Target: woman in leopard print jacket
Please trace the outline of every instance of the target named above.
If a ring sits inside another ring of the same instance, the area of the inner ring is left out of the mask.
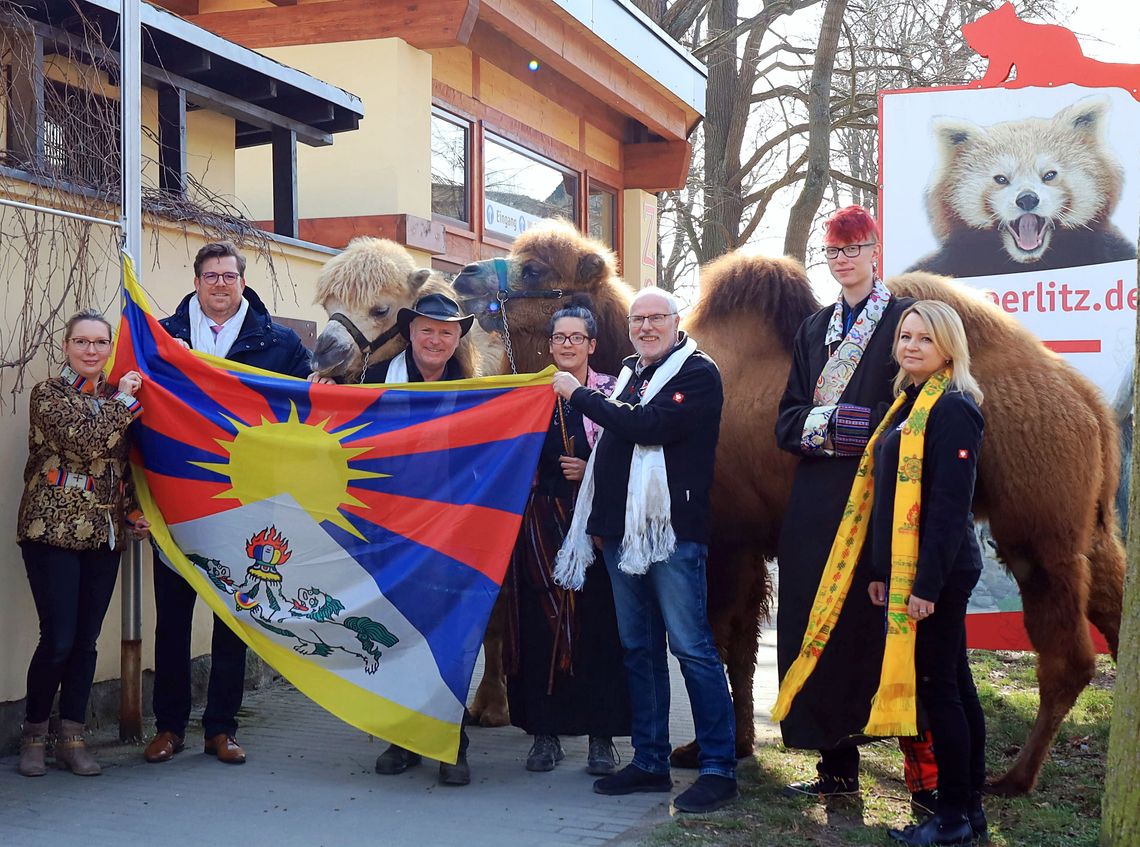
[[[102,371],[111,353],[111,326],[97,311],[81,311],[68,321],[63,346],[67,362],[60,376],[36,384],[29,395],[29,452],[16,532],[40,623],[40,638],[28,669],[25,725],[18,772],[30,777],[45,773],[45,746],[50,709],[57,690],[60,694],[60,733],[55,746],[55,758],[79,775],[97,775],[101,770],[83,743],[84,722],[96,664],[96,641],[115,586],[120,552],[128,538],[143,538],[150,527],[134,506],[127,462],[129,425],[142,410],[136,396],[143,382],[140,374],[131,370],[119,380],[117,390],[107,384]]]

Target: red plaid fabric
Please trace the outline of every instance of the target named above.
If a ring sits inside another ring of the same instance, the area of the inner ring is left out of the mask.
[[[904,757],[904,778],[908,789],[912,794],[918,791],[937,789],[938,772],[933,750],[933,744],[930,733],[926,731],[919,738],[899,738],[898,742]]]

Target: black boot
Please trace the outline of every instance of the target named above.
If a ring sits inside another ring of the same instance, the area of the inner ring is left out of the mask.
[[[410,767],[418,766],[422,760],[422,756],[395,744],[391,744],[377,759],[375,769],[378,774],[393,775],[402,773]]]
[[[982,804],[982,796],[981,792],[973,792],[971,795],[971,802],[967,815],[971,828],[976,839],[981,843],[988,841],[988,822]]]
[[[914,847],[929,847],[929,845],[970,845],[973,840],[973,832],[965,814],[939,812],[920,824],[909,826],[902,830],[890,829],[888,835],[896,841]]]

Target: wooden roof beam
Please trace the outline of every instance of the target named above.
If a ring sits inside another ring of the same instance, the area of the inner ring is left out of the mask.
[[[626,188],[638,188],[651,192],[679,189],[685,185],[688,176],[693,147],[686,141],[658,141],[650,142],[622,144],[623,172]]]
[[[398,37],[421,50],[466,44],[479,13],[479,0],[433,0],[429,3],[406,0],[340,0],[336,2],[301,4],[270,1],[279,7],[274,9],[259,8],[198,14],[190,18],[193,22],[227,39],[254,49],[287,46]],[[169,0],[162,0],[163,5],[170,7]]]
[[[546,64],[607,104],[642,123],[653,132],[671,141],[683,141],[699,116],[679,103],[631,67],[628,60],[601,46],[589,31],[558,15],[552,7],[523,0],[483,0],[479,13],[479,26],[489,25],[532,53],[535,59]]]

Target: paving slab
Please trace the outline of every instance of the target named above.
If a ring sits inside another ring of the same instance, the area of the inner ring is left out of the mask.
[[[436,765],[429,761],[398,776],[377,776],[373,763],[386,744],[346,725],[283,682],[247,695],[238,736],[250,757],[244,766],[226,766],[201,753],[200,728],[194,724],[187,733],[188,749],[166,764],[145,764],[140,746],[99,738],[96,751],[106,770],[99,778],[81,778],[57,769],[40,778],[24,778],[15,773],[16,757],[0,758],[0,846],[11,847],[126,847],[154,843],[170,847],[221,847],[241,843],[272,844],[276,847],[353,847],[366,844],[399,847],[496,847],[546,844],[567,847],[640,843],[646,833],[671,815],[670,798],[693,782],[694,771],[674,771],[675,793],[605,797],[592,793],[593,778],[585,773],[586,738],[563,738],[566,759],[551,773],[534,774],[523,768],[531,739],[516,728],[472,728],[469,755],[473,779],[469,787],[438,786]],[[775,632],[765,629],[760,651],[755,689],[758,736],[772,737],[766,709],[775,698]],[[671,736],[675,745],[692,739],[692,719],[679,667],[672,662]],[[616,740],[623,762],[632,758],[628,739]]]

